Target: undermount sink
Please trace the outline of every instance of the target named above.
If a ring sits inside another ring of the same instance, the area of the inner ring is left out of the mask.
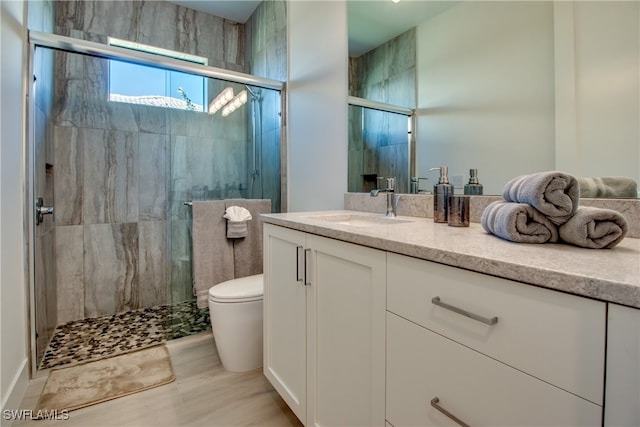
[[[346,225],[358,227],[363,227],[379,225],[390,225],[413,222],[406,219],[398,219],[397,217],[375,216],[352,214],[327,214],[325,215],[310,216],[308,219],[330,222],[334,224]]]

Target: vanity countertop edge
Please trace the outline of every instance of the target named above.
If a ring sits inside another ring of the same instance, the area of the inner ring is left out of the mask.
[[[614,249],[586,249],[562,243],[532,244],[513,243],[486,233],[479,223],[471,223],[469,227],[451,227],[446,224],[434,223],[432,218],[408,217],[397,217],[398,221],[391,220],[380,224],[360,227],[316,219],[322,215],[352,215],[380,217],[380,214],[344,210],[264,214],[260,217],[264,222],[334,239],[473,271],[572,294],[640,309],[640,239],[626,237]]]

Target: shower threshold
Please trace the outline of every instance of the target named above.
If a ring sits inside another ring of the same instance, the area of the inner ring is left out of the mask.
[[[198,309],[194,300],[173,305],[163,305],[134,310],[115,314],[72,321],[57,326],[43,356],[39,369],[46,369],[76,364],[82,362],[95,360],[140,349],[211,329],[208,308]]]

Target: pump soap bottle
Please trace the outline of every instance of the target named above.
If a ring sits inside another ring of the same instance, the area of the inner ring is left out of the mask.
[[[469,182],[464,187],[464,195],[483,195],[483,185],[479,183],[477,173],[477,169],[470,169],[470,175]]]
[[[448,167],[441,166],[443,167],[429,169],[429,171],[439,170],[440,174],[438,182],[434,187],[433,195],[434,201],[434,222],[439,223],[447,223],[448,219],[448,200],[449,196],[454,194],[454,189],[453,185],[449,183],[448,176]]]

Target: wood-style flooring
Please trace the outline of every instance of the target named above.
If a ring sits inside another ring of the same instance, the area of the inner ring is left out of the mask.
[[[210,331],[167,342],[175,374],[176,380],[172,383],[145,391],[69,412],[69,420],[15,420],[12,426],[28,426],[39,427],[58,426],[71,427],[136,426],[140,427],[181,426],[302,426],[300,422],[265,378],[261,369],[243,373],[232,373],[224,370],[219,359],[213,338]],[[46,380],[45,376],[31,381],[20,409],[30,410],[34,408]]]

